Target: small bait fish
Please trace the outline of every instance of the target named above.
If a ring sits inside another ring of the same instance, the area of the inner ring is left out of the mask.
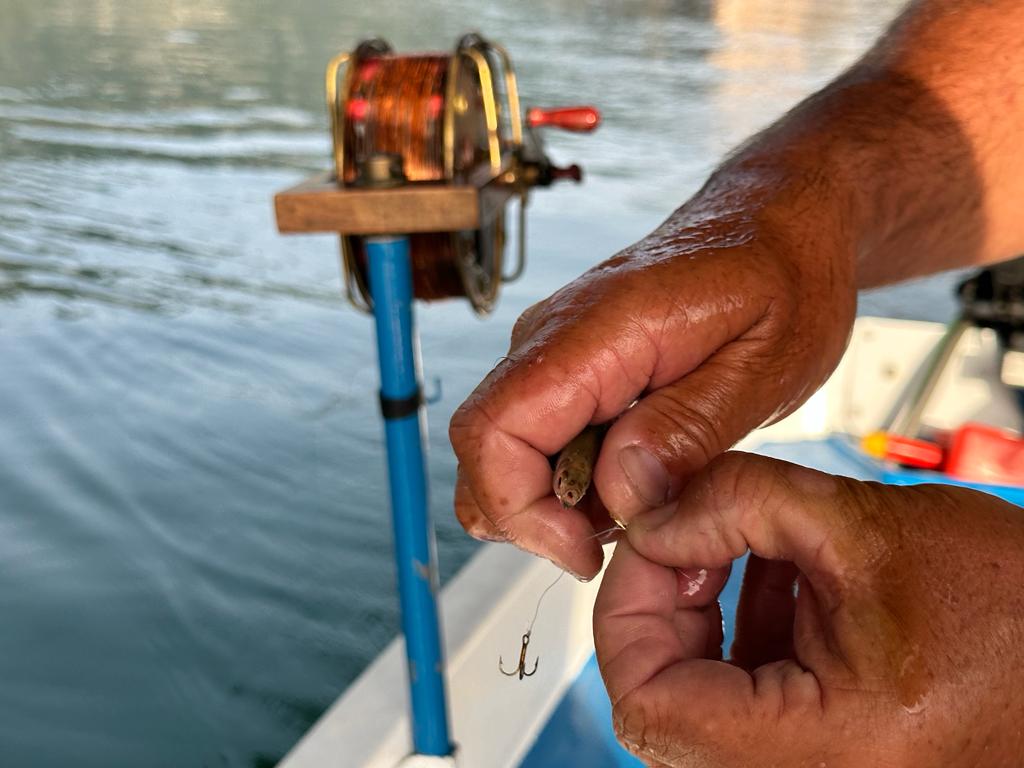
[[[554,494],[559,500],[564,508],[573,508],[583,498],[591,484],[594,467],[606,428],[602,425],[597,426],[591,425],[586,428],[563,448],[558,457],[554,472],[552,485]]]

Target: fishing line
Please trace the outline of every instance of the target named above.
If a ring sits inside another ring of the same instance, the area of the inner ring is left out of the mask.
[[[547,594],[561,579],[568,571],[561,570],[557,577],[544,589],[537,601],[534,614],[528,626],[526,634],[531,634],[535,623],[538,616],[542,601]]]
[[[532,673],[526,671],[526,654],[534,626],[538,617],[541,605],[546,595],[560,581],[567,571],[563,568],[557,576],[542,592],[538,598],[533,616],[524,635],[523,633],[518,665],[510,673],[504,669],[501,657],[499,655],[499,671],[504,675],[510,677],[518,676],[520,680],[531,676],[536,672],[539,661],[539,656],[535,661]],[[580,543],[617,531],[625,530],[623,526],[617,524],[586,537]]]
[[[547,593],[556,585],[567,572],[564,568],[558,575],[542,592],[538,599],[533,617],[528,626],[527,634],[531,633],[537,619],[542,602]],[[616,524],[604,530],[595,533],[583,539],[581,543],[588,541],[615,531],[625,530],[622,526]]]

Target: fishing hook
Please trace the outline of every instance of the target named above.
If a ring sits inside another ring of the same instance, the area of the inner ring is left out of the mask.
[[[518,665],[512,672],[504,671],[502,658],[499,655],[499,671],[506,676],[518,676],[521,681],[525,677],[533,676],[536,672],[539,661],[539,657],[536,658],[532,672],[526,672],[526,656],[530,638],[530,633],[529,631],[522,636],[522,643]]]

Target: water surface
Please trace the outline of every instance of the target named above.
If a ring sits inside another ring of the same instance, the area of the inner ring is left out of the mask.
[[[429,306],[419,313],[427,375],[443,379],[443,399],[430,407],[430,473],[443,576],[447,579],[474,550],[449,511],[455,465],[443,429],[451,411],[504,351],[508,332],[519,311],[653,227],[694,190],[724,152],[846,66],[896,11],[894,0],[662,2],[522,2],[302,0],[288,4],[234,0],[0,0],[0,761],[5,766],[242,766],[273,764],[393,635],[397,627],[371,325],[341,301],[336,245],[332,237],[283,238],[274,233],[272,192],[327,166],[328,144],[321,98],[322,67],[332,53],[374,33],[405,49],[447,48],[469,27],[494,36],[511,49],[528,103],[592,102],[602,108],[606,122],[595,136],[550,135],[555,158],[584,165],[588,184],[537,193],[532,208],[529,270],[487,322],[477,322],[462,303]],[[865,303],[873,312],[943,319],[950,311],[947,278],[910,291],[884,292]]]

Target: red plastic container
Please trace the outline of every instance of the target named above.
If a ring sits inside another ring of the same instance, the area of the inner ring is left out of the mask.
[[[958,479],[992,484],[1013,485],[1024,484],[1024,440],[1019,435],[983,424],[969,423],[962,426],[954,432],[944,468],[947,474]]]

